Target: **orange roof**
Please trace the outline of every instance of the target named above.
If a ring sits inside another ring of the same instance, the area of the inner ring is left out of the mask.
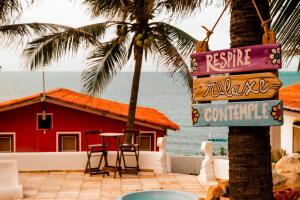
[[[280,88],[279,97],[283,102],[284,108],[289,110],[296,111],[300,112],[300,83],[297,83],[283,88],[281,90]]]
[[[117,117],[127,118],[128,112],[128,104],[121,103],[87,95],[70,90],[61,88],[46,91],[46,101],[50,101],[52,100],[61,102],[77,106],[81,108],[88,108],[97,111],[103,112],[103,114],[109,114],[113,115]],[[138,106],[136,112],[136,121],[164,128],[175,130],[179,130],[179,126],[173,122],[167,117],[156,109]],[[40,101],[40,93],[36,94],[17,99],[0,102],[0,113],[2,108],[8,108],[6,107],[21,105],[29,101],[34,103]]]

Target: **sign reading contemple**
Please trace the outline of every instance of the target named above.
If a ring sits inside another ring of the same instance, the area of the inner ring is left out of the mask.
[[[231,73],[244,72],[257,71],[272,70],[281,68],[281,49],[279,44],[268,44],[266,45],[259,45],[228,49],[224,50],[212,51],[197,53],[191,55],[192,76],[201,76],[214,74]]]
[[[238,102],[231,102],[224,104],[196,104],[192,105],[192,116],[193,126],[199,127],[206,126],[275,126],[283,124],[283,108],[282,101],[278,100],[269,100],[267,101]]]
[[[231,100],[254,99],[263,99],[270,98],[274,97],[277,93],[282,84],[280,80],[272,73],[254,73],[256,74],[239,75],[223,76],[203,78],[198,78],[193,80],[193,100],[196,101],[226,100]]]

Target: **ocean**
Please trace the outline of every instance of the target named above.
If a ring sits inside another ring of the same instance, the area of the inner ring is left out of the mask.
[[[218,155],[223,150],[227,153],[227,145],[228,127],[222,127],[219,128],[215,127],[208,128],[200,127],[193,127],[190,114],[191,110],[191,95],[183,85],[180,77],[170,78],[167,73],[159,72],[142,72],[138,101],[138,105],[146,106],[155,108],[163,113],[180,126],[180,131],[168,131],[167,142],[168,140],[168,150],[169,154],[178,155],[198,155],[202,154],[200,150],[201,142],[210,139],[216,139],[220,141],[214,141],[214,153]],[[38,93],[42,91],[42,72],[8,72],[2,71],[0,74],[0,101],[3,101]],[[125,103],[129,103],[132,76],[132,72],[123,72],[116,75],[110,84],[100,96],[112,100]],[[61,87],[70,89],[76,91],[81,91],[81,72],[45,72],[46,90]],[[283,87],[300,81],[300,73],[294,72],[280,72],[279,77],[283,83]]]

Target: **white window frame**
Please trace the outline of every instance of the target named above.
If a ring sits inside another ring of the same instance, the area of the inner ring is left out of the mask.
[[[78,135],[78,152],[79,152],[83,151],[81,149],[81,132],[79,131],[70,131],[66,132],[56,132],[56,152],[60,152],[59,149],[59,136],[62,135]]]
[[[7,135],[8,136],[12,136],[13,138],[13,142],[12,140],[13,144],[13,150],[12,148],[11,152],[15,152],[16,146],[16,133],[14,132],[0,132],[0,135],[3,136]]]
[[[48,129],[39,129],[39,125],[38,116],[41,116],[43,114],[41,113],[37,113],[36,116],[36,130],[48,130],[53,129],[53,113],[47,113],[46,111],[46,115],[51,115],[52,117],[51,123],[51,127]]]
[[[156,151],[157,144],[155,143],[157,143],[156,139],[157,141],[156,136],[156,131],[141,131],[141,137],[143,137],[143,134],[147,135],[151,135],[149,136],[153,137],[154,145],[153,143],[153,151]],[[152,147],[152,137],[151,139],[151,149]],[[137,138],[135,139],[138,139],[138,135]],[[148,150],[151,151],[152,151],[152,150]]]

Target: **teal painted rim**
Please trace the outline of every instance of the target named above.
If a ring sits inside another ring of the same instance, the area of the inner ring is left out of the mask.
[[[123,199],[133,194],[141,193],[158,192],[170,192],[175,194],[173,195],[180,194],[186,194],[184,195],[190,196],[191,199],[189,200],[198,200],[198,196],[190,192],[179,191],[173,190],[147,190],[143,191],[139,191],[127,193],[117,198],[119,199],[116,200],[125,200]]]

